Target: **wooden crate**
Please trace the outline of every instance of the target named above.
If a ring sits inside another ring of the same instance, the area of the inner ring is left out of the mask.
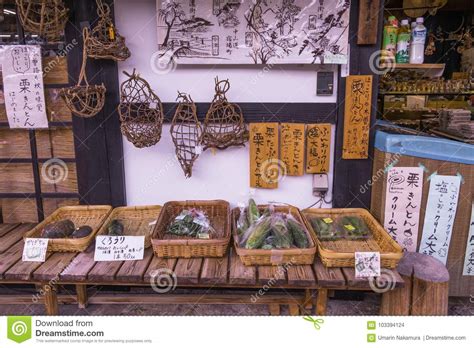
[[[417,167],[421,164],[431,173],[437,172],[440,175],[455,175],[459,173],[463,176],[464,182],[460,188],[460,196],[457,209],[447,261],[447,265],[450,275],[450,296],[468,296],[474,293],[474,277],[462,276],[464,259],[467,240],[469,229],[474,187],[474,166],[465,164],[440,161],[416,157],[386,153],[375,148],[374,154],[373,177],[378,179],[373,180],[371,203],[371,212],[383,225],[385,206],[387,173],[384,169],[391,163],[396,163],[394,167]],[[421,241],[422,233],[429,188],[428,174],[425,173],[424,177],[418,236],[418,245]]]
[[[355,267],[355,252],[370,252],[368,251],[380,252],[380,258],[381,266],[385,268],[396,268],[403,255],[402,249],[391,237],[380,224],[367,210],[358,208],[334,208],[332,209],[307,209],[302,212],[307,219],[309,227],[314,230],[311,223],[311,218],[316,217],[324,218],[328,217],[335,221],[342,216],[357,216],[363,219],[372,234],[365,240],[349,240],[343,239],[332,241],[322,241],[318,239],[317,231],[314,231],[318,246],[318,253],[323,264],[327,267]]]

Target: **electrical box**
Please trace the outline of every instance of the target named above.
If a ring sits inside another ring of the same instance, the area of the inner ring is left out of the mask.
[[[317,72],[317,92],[316,94],[320,96],[326,96],[333,95],[334,89],[334,72],[332,71],[321,71]]]

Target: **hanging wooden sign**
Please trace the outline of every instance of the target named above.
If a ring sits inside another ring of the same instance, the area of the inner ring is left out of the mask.
[[[364,159],[368,158],[369,133],[370,125],[371,104],[372,92],[372,75],[353,75],[346,78],[345,108],[344,117],[344,125],[343,148],[342,159]]]
[[[280,156],[282,163],[286,166],[287,175],[294,176],[302,176],[304,173],[304,146],[305,124],[283,123],[281,125]]]
[[[310,124],[307,126],[306,137],[306,173],[310,174],[319,173],[329,173],[330,154],[331,132],[331,124]]]
[[[250,130],[249,138],[250,146],[250,186],[256,188],[277,188],[279,180],[286,175],[285,167],[278,158],[278,149],[279,145],[278,132],[278,123],[250,123]]]

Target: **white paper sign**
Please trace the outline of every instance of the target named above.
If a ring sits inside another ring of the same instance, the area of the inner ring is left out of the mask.
[[[380,252],[355,252],[355,274],[356,278],[376,277],[380,276]]]
[[[465,256],[463,271],[463,275],[468,276],[474,276],[474,201],[471,209],[471,213],[470,228],[467,241]]]
[[[430,186],[421,241],[419,249],[420,253],[433,256],[445,264],[446,264],[449,248],[458,202],[461,179],[459,176],[431,175]]]
[[[421,204],[423,181],[423,169],[419,167],[394,167],[389,170],[387,174],[387,184],[385,204],[384,227],[396,242],[406,251],[416,251],[419,225],[420,208]]]
[[[10,128],[48,128],[48,122],[46,112],[44,92],[41,52],[40,46],[28,45],[14,45],[3,47],[2,69],[4,94],[6,111]]]
[[[46,258],[47,251],[49,239],[45,238],[26,238],[24,244],[23,252],[22,257],[22,261],[33,262],[44,262]]]
[[[142,260],[144,253],[144,236],[97,236],[96,239],[94,259],[96,261],[121,261]]]

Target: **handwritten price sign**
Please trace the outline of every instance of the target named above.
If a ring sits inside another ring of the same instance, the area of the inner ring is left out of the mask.
[[[144,236],[97,236],[96,239],[94,259],[96,261],[121,261],[142,260],[144,253]]]

